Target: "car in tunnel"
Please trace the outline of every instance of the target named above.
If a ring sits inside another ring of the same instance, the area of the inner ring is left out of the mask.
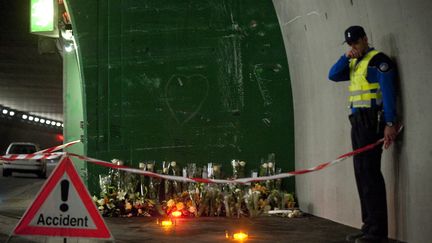
[[[4,161],[3,164],[3,176],[6,177],[12,175],[13,172],[26,173],[35,173],[38,177],[42,178],[46,178],[47,172],[47,165],[46,160],[42,159],[16,159],[18,160]],[[32,154],[40,150],[39,146],[33,143],[15,142],[9,145],[6,151],[6,155]]]

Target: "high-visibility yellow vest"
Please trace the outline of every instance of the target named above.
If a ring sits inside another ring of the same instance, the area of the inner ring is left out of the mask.
[[[368,65],[371,59],[380,52],[372,50],[367,53],[359,63],[357,63],[357,59],[351,59],[349,66],[350,70],[350,79],[351,83],[349,87],[350,95],[349,99],[351,107],[358,108],[370,108],[372,104],[372,100],[376,99],[375,100],[377,105],[381,103],[382,95],[380,88],[379,83],[372,83],[368,82],[367,77]]]

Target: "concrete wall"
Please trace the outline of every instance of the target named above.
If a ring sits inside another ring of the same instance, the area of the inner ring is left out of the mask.
[[[321,162],[331,160],[343,153],[351,150],[347,103],[347,83],[337,84],[327,80],[328,71],[332,64],[348,49],[343,44],[343,32],[348,26],[356,24],[364,26],[373,46],[391,56],[397,63],[400,77],[398,81],[399,105],[399,116],[405,128],[396,145],[384,152],[382,168],[386,180],[389,212],[389,231],[390,237],[409,242],[429,242],[432,235],[431,225],[432,210],[428,207],[432,198],[432,191],[429,187],[432,183],[431,169],[432,146],[430,125],[432,120],[431,108],[432,72],[432,47],[430,43],[432,38],[432,2],[428,0],[414,0],[410,1],[396,0],[273,0],[283,33],[292,82],[295,120],[296,168],[308,168]],[[348,160],[343,163],[321,172],[298,176],[296,182],[301,209],[315,215],[356,227],[361,227],[360,207],[354,179],[352,160]]]

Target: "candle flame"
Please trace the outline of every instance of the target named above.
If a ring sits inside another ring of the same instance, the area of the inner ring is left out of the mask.
[[[163,220],[161,223],[161,225],[167,227],[172,226],[172,224],[173,224],[171,220]]]
[[[241,232],[237,233],[234,233],[233,236],[234,240],[244,241],[245,240],[248,238],[248,234]]]
[[[175,217],[179,217],[183,214],[179,211],[175,211],[170,214]]]

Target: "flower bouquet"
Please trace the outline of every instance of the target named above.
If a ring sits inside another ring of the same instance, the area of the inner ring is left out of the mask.
[[[281,191],[281,180],[275,180],[263,182],[257,182],[250,185],[223,184],[181,183],[168,180],[162,182],[158,179],[123,173],[116,169],[110,169],[108,175],[100,175],[99,180],[101,192],[100,197],[93,197],[94,201],[102,215],[113,217],[148,216],[169,215],[175,211],[180,211],[184,217],[217,216],[236,217],[253,217],[258,216],[272,209],[293,209],[295,205],[294,195]],[[179,175],[183,172],[183,176],[193,178],[207,175],[211,178],[221,178],[221,164],[209,163],[205,166],[200,166],[198,170],[196,163],[189,163],[182,172],[175,161],[162,163],[162,168],[158,173],[174,175]],[[255,170],[255,174],[266,176],[281,173],[281,169],[275,169],[274,154],[270,154],[267,160],[262,160],[259,170]],[[239,178],[244,177],[245,161],[232,160],[233,175]],[[155,161],[138,163],[140,169],[155,172]],[[114,160],[112,162],[120,165],[124,164],[119,160]]]

